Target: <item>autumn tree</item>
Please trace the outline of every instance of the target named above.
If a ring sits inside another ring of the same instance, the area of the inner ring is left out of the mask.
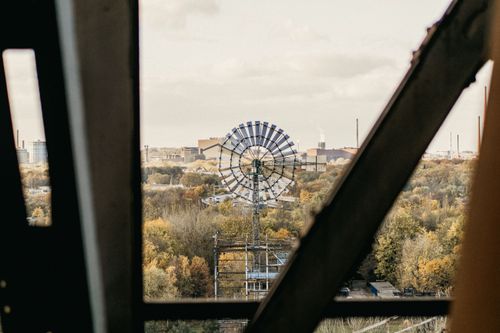
[[[210,273],[209,267],[205,259],[197,256],[194,256],[191,261],[190,268],[192,283],[192,292],[191,297],[208,297],[213,295],[213,282],[211,278]]]
[[[147,178],[147,182],[150,184],[169,184],[171,180],[172,179],[170,175],[166,174],[156,173],[152,173],[154,174],[150,174]]]
[[[379,277],[387,280],[396,285],[397,279],[397,266],[401,260],[403,243],[405,239],[412,239],[421,230],[417,222],[410,216],[406,210],[402,209],[398,209],[391,214],[384,224],[376,239],[374,250],[374,255],[377,262],[377,266],[375,272]]]

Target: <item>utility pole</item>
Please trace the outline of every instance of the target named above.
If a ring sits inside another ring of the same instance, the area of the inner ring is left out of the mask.
[[[460,138],[458,133],[457,136],[457,158],[460,158]]]

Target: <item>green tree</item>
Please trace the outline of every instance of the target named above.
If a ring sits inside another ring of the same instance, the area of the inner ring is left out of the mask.
[[[171,180],[171,176],[167,174],[156,173],[152,173],[154,174],[149,175],[147,179],[148,183],[151,184],[169,184]]]
[[[180,183],[185,186],[187,187],[203,185],[204,183],[204,178],[202,174],[196,173],[185,173],[180,179]]]
[[[145,267],[144,270],[144,297],[146,301],[165,300],[177,297],[179,294],[178,290],[176,286],[177,281],[176,279],[175,268],[171,266],[166,269],[160,269],[153,264]]]

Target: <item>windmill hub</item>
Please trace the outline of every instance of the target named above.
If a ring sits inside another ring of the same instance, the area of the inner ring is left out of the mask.
[[[261,167],[262,163],[261,160],[257,159],[254,159],[252,162],[253,173],[259,175],[261,171]]]

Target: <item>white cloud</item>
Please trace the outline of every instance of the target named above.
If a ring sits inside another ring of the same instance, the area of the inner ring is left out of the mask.
[[[212,16],[219,12],[219,7],[215,0],[141,0],[141,19],[150,24],[157,25],[175,30],[184,29],[187,24],[189,16],[196,15]]]
[[[328,35],[319,33],[311,28],[308,24],[300,24],[291,19],[285,19],[280,25],[276,26],[273,32],[275,36],[279,39],[285,39],[292,42],[311,42],[330,41]]]
[[[334,53],[326,51],[309,54],[300,54],[288,55],[280,57],[268,57],[250,60],[235,58],[229,58],[212,65],[203,66],[196,71],[201,77],[213,76],[214,78],[235,79],[253,79],[261,77],[277,77],[294,78],[308,80],[326,78],[341,78],[346,79],[369,74],[374,71],[388,69],[395,69],[397,66],[396,62],[389,58],[367,54],[344,54]]]

